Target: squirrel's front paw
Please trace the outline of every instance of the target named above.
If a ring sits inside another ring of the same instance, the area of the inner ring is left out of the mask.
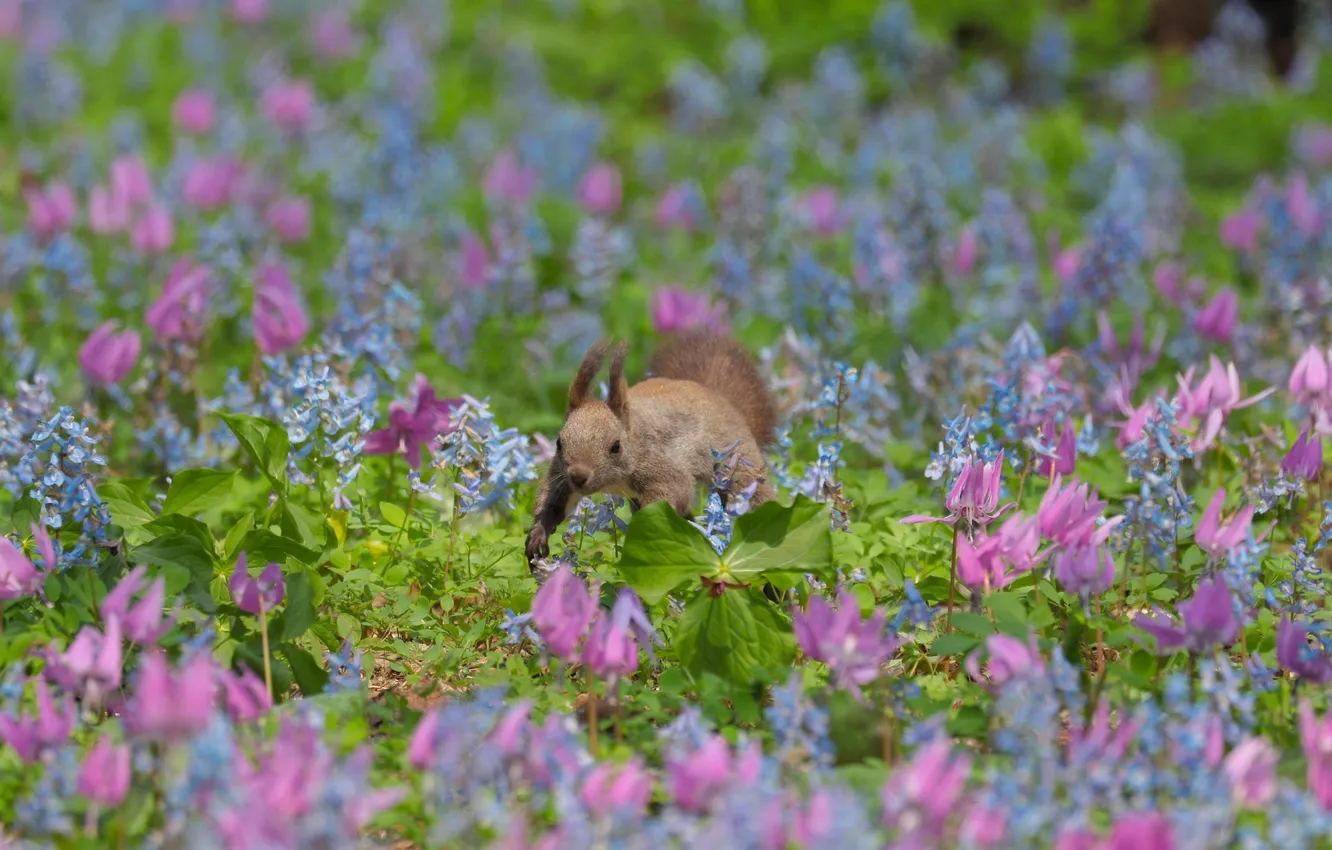
[[[549,553],[548,537],[545,529],[541,524],[536,524],[530,529],[526,543],[526,557],[530,568],[534,566],[537,560],[548,557]]]

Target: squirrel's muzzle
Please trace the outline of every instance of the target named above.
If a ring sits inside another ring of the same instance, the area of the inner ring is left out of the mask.
[[[591,476],[591,471],[585,467],[573,466],[568,469],[567,474],[569,480],[571,484],[575,489],[582,490],[585,488]]]

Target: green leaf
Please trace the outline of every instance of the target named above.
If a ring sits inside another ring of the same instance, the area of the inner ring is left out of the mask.
[[[157,518],[145,501],[130,487],[119,481],[108,481],[97,486],[97,493],[106,504],[112,520],[115,524],[127,529],[140,527]],[[19,503],[15,502],[15,513],[18,513]]]
[[[954,629],[967,634],[977,636],[986,636],[995,632],[995,626],[982,615],[966,612],[957,612],[951,615],[951,623]]]
[[[242,540],[239,548],[246,553],[255,563],[284,562],[288,557],[306,565],[313,565],[318,559],[319,553],[289,538],[275,534],[267,529],[253,529],[248,532]]]
[[[303,568],[285,575],[285,606],[281,639],[292,640],[304,635],[317,618],[317,614],[313,601],[313,589],[309,576]]]
[[[394,527],[400,529],[405,527],[407,516],[405,510],[394,503],[383,501],[379,505],[381,513],[385,522]]]
[[[191,600],[205,611],[212,612],[217,608],[208,589],[214,574],[214,560],[211,554],[196,537],[180,532],[172,532],[158,537],[133,549],[130,557],[135,563],[159,566],[170,572],[184,568],[189,574],[188,588]]]
[[[225,560],[230,561],[234,560],[244,539],[254,526],[255,520],[255,514],[251,511],[242,516],[228,532],[223,545]]]
[[[978,646],[981,641],[978,637],[957,632],[940,635],[929,644],[929,654],[935,656],[952,656],[966,653]],[[957,615],[953,615],[955,620]]]
[[[281,426],[266,419],[245,414],[219,413],[220,417],[237,438],[245,452],[278,492],[285,492],[287,483],[286,468],[289,443],[287,433]]]
[[[328,672],[304,648],[288,643],[280,645],[280,650],[290,666],[295,680],[303,695],[310,697],[322,692],[329,678]]]
[[[168,514],[157,518],[144,526],[145,530],[161,535],[177,533],[189,536],[200,542],[201,548],[208,553],[209,557],[215,559],[215,541],[209,528],[206,524],[194,518],[177,514]]]
[[[826,505],[798,496],[790,507],[774,502],[769,502],[735,520],[731,545],[721,560],[726,574],[743,581],[761,574],[827,574],[833,566],[831,533]]]
[[[335,539],[339,547],[345,545],[348,525],[348,511],[335,509],[330,511],[326,518],[327,523],[334,533]]]
[[[162,510],[164,514],[174,513],[193,515],[224,503],[231,493],[237,470],[227,471],[208,469],[187,469],[174,475],[166,495]]]
[[[655,604],[683,583],[717,574],[719,563],[717,555],[702,534],[674,511],[666,501],[651,503],[636,513],[628,524],[623,551],[618,566],[627,583],[649,605]]]
[[[795,645],[791,627],[782,613],[755,589],[727,590],[719,596],[704,592],[697,594],[686,606],[678,625],[674,645],[681,663],[695,675],[711,672],[734,684],[744,684],[751,680],[752,671],[759,667],[775,669],[790,665],[794,657]]]
[[[284,537],[294,540],[307,547],[318,547],[322,545],[314,530],[323,526],[320,518],[301,506],[292,504],[283,500],[279,520]]]

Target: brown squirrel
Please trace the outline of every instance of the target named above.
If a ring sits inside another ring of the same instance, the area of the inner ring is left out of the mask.
[[[733,340],[723,336],[693,333],[675,338],[655,351],[648,364],[653,376],[629,387],[623,375],[626,344],[595,343],[587,352],[571,382],[565,419],[556,443],[556,453],[539,488],[525,550],[529,565],[549,555],[548,538],[583,495],[601,492],[627,497],[634,512],[651,502],[666,501],[681,515],[688,517],[698,483],[711,481],[714,469],[713,453],[738,442],[733,483],[743,489],[760,477],[765,466],[762,450],[775,440],[776,416],[773,400],[751,356]],[[589,390],[609,350],[609,393],[605,402],[592,398]],[[774,496],[772,483],[760,480],[750,501],[756,507]]]

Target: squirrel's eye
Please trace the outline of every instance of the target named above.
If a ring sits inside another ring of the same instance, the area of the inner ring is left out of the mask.
[[[617,439],[610,447],[610,454],[614,455],[618,455],[621,451],[621,443]]]

